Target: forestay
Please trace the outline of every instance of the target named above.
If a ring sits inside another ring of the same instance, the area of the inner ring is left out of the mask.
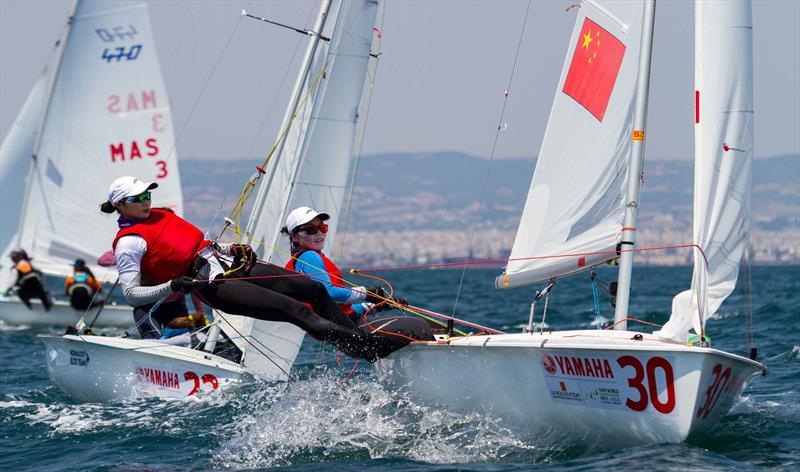
[[[26,249],[41,269],[54,274],[67,274],[75,257],[91,262],[110,249],[115,227],[113,218],[99,212],[98,203],[103,200],[110,182],[122,175],[131,175],[160,184],[154,206],[170,207],[181,213],[182,204],[169,100],[163,83],[145,4],[135,1],[84,1],[77,4],[69,27],[61,42],[63,50],[44,104],[44,115],[39,126],[32,167],[21,218],[18,245]]]
[[[694,253],[694,268],[691,289],[674,296],[670,320],[657,334],[670,338],[685,340],[690,327],[698,334],[704,333],[706,320],[716,313],[722,303],[735,288],[741,260],[747,248],[750,224],[751,174],[753,150],[753,38],[751,6],[749,1],[725,2],[695,2],[695,73],[696,95],[694,213],[693,239],[702,250]]]
[[[583,1],[579,10],[528,196],[507,267],[495,282],[498,288],[516,287],[576,272],[615,258],[615,251],[621,237],[635,100],[644,4],[638,1]],[[571,253],[575,257],[559,257]]]
[[[299,97],[307,99],[290,125],[289,121],[294,111],[291,106],[283,124],[290,127],[280,153],[272,158],[260,188],[248,232],[258,249],[261,258],[283,266],[289,257],[289,240],[280,234],[287,212],[298,206],[310,206],[330,214],[331,220],[326,245],[332,249],[337,228],[345,205],[344,201],[355,165],[357,136],[361,123],[359,119],[365,87],[374,40],[377,49],[376,19],[380,5],[374,0],[340,2],[328,17],[327,25],[335,24],[330,43],[319,43],[307,74],[302,80]],[[251,370],[265,377],[274,376],[273,361],[286,371],[290,368],[303,340],[304,332],[293,325],[225,315],[231,326],[223,329],[230,334],[232,326],[243,336],[252,335],[253,344],[237,341],[244,352],[244,364]],[[262,352],[270,358],[265,360]]]

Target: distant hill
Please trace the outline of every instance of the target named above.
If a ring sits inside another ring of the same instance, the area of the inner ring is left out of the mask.
[[[463,230],[470,227],[483,231],[500,231],[513,239],[532,176],[535,159],[505,159],[492,161],[490,169],[488,160],[465,154],[444,153],[392,154],[365,155],[361,160],[352,207],[351,231],[361,233],[381,231],[405,232]],[[800,156],[786,156],[755,160],[753,172],[754,191],[753,195],[754,245],[762,244],[754,239],[769,237],[772,241],[765,244],[785,246],[778,255],[764,257],[788,258],[797,262],[800,243]],[[693,163],[688,160],[650,161],[645,163],[645,179],[640,200],[640,214],[643,239],[654,244],[689,242],[691,235]],[[190,220],[209,226],[221,203],[224,207],[217,217],[217,224],[238,196],[244,182],[255,170],[255,163],[248,161],[217,161],[182,159],[181,165],[186,213]]]
[[[535,159],[502,159],[490,163],[485,159],[459,153],[399,154],[366,155],[361,161],[353,205],[353,229],[367,231],[379,226],[383,229],[438,229],[444,223],[476,224],[511,230],[515,229],[528,191]],[[773,229],[789,229],[798,227],[800,216],[800,156],[787,156],[755,160],[753,172],[753,214],[758,226]],[[182,159],[180,163],[188,216],[195,221],[210,222],[218,205],[231,203],[238,195],[245,181],[255,170],[255,163],[241,160],[204,160]],[[645,178],[641,199],[641,215],[644,219],[655,213],[672,215],[682,225],[691,225],[693,165],[689,160],[674,161],[651,161],[645,163]],[[486,188],[480,218],[475,214],[484,184]]]

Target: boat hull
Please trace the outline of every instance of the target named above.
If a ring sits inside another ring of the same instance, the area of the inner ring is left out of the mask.
[[[74,326],[83,316],[87,325],[91,322],[99,308],[94,308],[88,312],[78,311],[72,308],[67,302],[55,300],[50,310],[46,311],[39,300],[31,300],[32,309],[28,309],[19,299],[0,297],[0,321],[8,325],[40,327],[45,326],[56,326],[61,327]],[[107,305],[98,319],[94,326],[98,328],[109,327],[127,328],[133,325],[132,307],[127,306]]]
[[[693,348],[661,340],[649,335],[640,340],[629,339],[639,333],[624,332],[572,331],[555,334],[497,335],[455,339],[448,343],[415,343],[377,363],[378,376],[392,387],[406,389],[412,400],[467,412],[480,411],[502,419],[504,424],[526,436],[608,448],[667,442],[680,442],[710,429],[726,414],[753,377],[767,371],[763,364],[710,348]]]
[[[47,349],[46,361],[48,374],[54,384],[70,396],[81,402],[109,402],[141,397],[181,398],[224,390],[235,384],[254,379],[241,365],[205,352],[166,344],[157,341],[113,337],[64,335],[60,336],[40,336]]]

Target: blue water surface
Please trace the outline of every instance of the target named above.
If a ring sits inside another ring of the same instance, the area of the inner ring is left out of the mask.
[[[657,445],[606,451],[563,444],[541,444],[517,437],[503,426],[502,420],[479,414],[467,415],[414,403],[378,384],[370,366],[362,363],[350,378],[353,359],[338,360],[331,349],[307,338],[294,369],[297,380],[287,383],[255,383],[204,398],[175,401],[133,400],[110,404],[78,404],[52,385],[46,374],[44,346],[35,336],[42,333],[58,334],[63,330],[0,326],[0,470],[72,471],[77,470],[171,470],[267,469],[364,471],[382,469],[424,471],[466,470],[485,471],[546,469],[557,470],[744,470],[770,468],[796,471],[800,466],[800,317],[800,266],[786,267],[753,267],[749,291],[738,289],[708,325],[715,347],[747,356],[745,315],[751,314],[759,357],[771,370],[770,376],[756,379],[730,413],[712,433],[691,443]],[[492,289],[496,269],[467,270],[461,283],[460,269],[383,272],[398,294],[419,306],[515,333],[527,322],[533,288],[499,292]],[[668,316],[672,296],[688,286],[691,268],[635,268],[631,316],[662,324]],[[588,276],[580,275],[559,283],[550,297],[546,325],[553,329],[595,327],[591,285]],[[601,293],[601,323],[613,318],[608,295]],[[469,372],[453,372],[453,381],[475,381]],[[613,279],[613,272],[600,272],[600,278]],[[745,310],[745,299],[752,301],[752,312]],[[374,281],[354,280],[367,286]]]

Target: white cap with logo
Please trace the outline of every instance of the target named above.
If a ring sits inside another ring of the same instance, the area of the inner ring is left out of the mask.
[[[326,213],[317,211],[309,207],[300,207],[293,210],[288,216],[286,222],[286,228],[289,233],[293,233],[294,229],[313,220],[314,218],[319,217],[322,221],[327,220],[331,217]]]
[[[113,205],[125,198],[125,197],[138,195],[150,190],[158,187],[158,184],[153,182],[144,182],[132,176],[124,176],[117,179],[110,185],[108,193],[108,201]]]

